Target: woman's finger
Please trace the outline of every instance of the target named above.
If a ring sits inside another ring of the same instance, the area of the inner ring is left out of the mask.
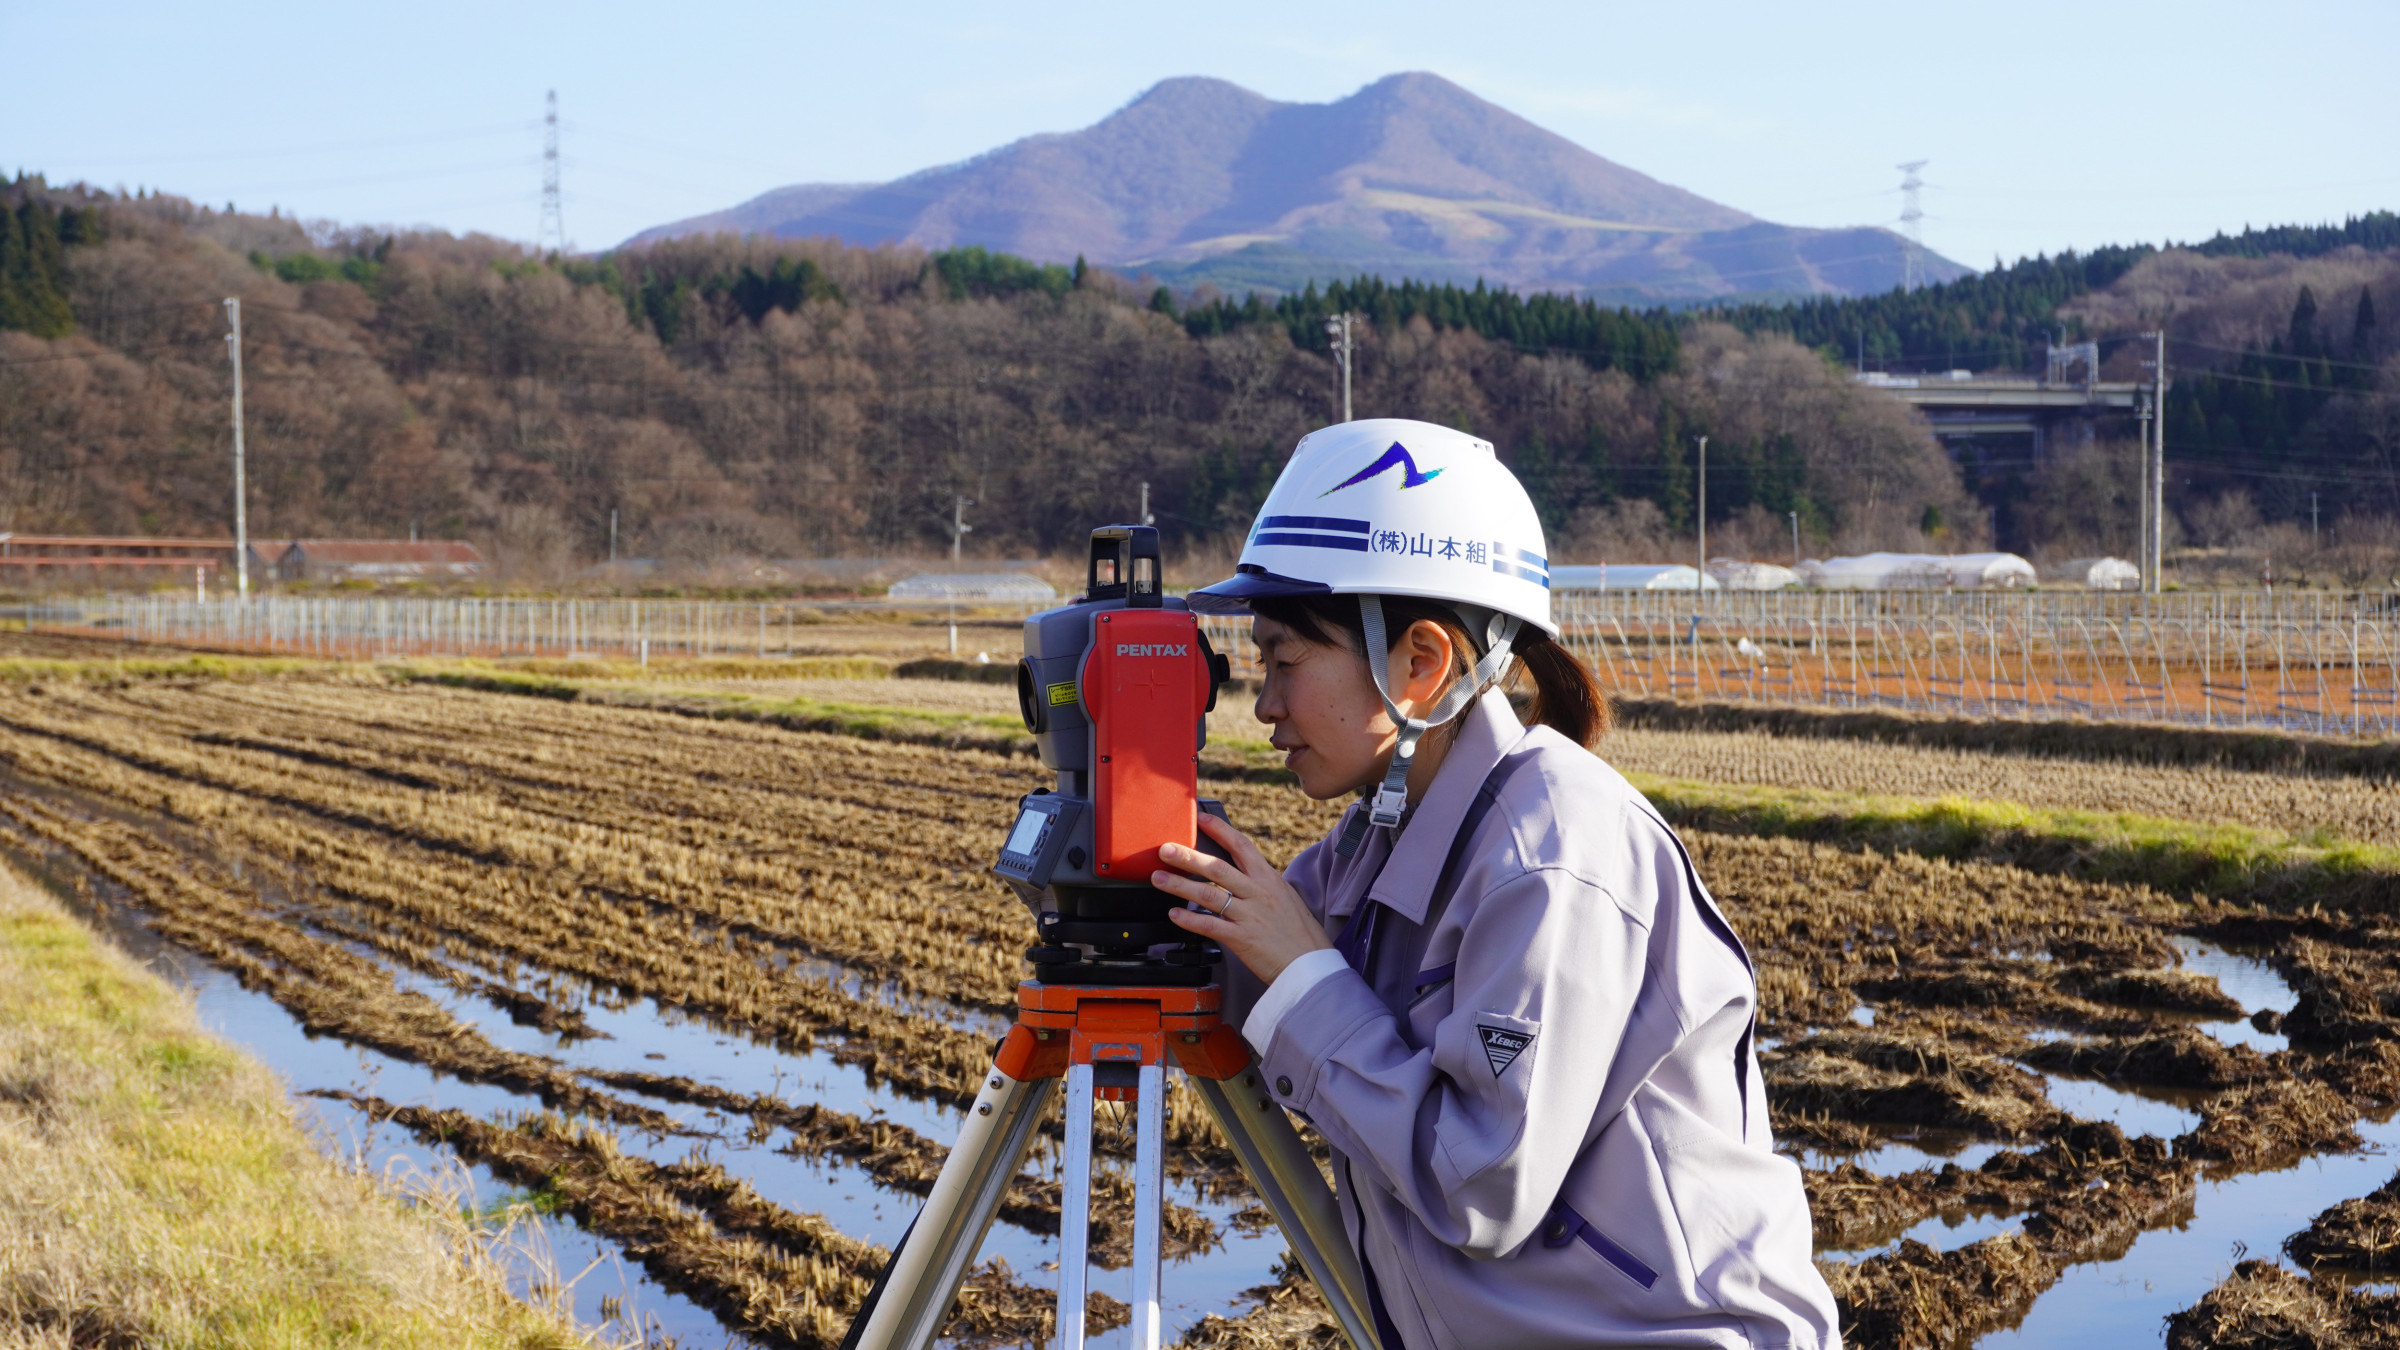
[[[1174,844],[1165,844],[1160,847],[1161,860],[1185,872],[1204,878],[1229,890],[1235,890],[1248,878],[1243,870],[1232,862],[1203,853],[1196,849]]]
[[[1252,839],[1228,821],[1203,812],[1199,819],[1200,828],[1233,854],[1236,865],[1246,873],[1254,873],[1265,867],[1264,856]]]
[[[1185,900],[1205,904],[1209,898],[1219,894],[1230,894],[1210,881],[1158,869],[1152,876],[1152,884],[1159,889]]]
[[[1185,929],[1206,938],[1217,941],[1222,945],[1240,932],[1238,926],[1230,920],[1208,911],[1177,908],[1169,911],[1170,920]]]

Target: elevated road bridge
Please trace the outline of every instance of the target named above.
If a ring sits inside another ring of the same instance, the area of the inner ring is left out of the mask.
[[[1860,385],[1878,390],[1916,408],[1943,440],[2008,436],[2029,436],[2036,461],[2047,459],[2053,453],[2092,443],[2103,419],[2133,415],[2146,401],[2149,386],[2130,382],[2040,380],[2021,376],[1978,376],[1958,370],[1944,374],[1901,376],[1870,372],[1854,377]]]

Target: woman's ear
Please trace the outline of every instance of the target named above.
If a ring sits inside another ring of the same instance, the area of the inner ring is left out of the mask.
[[[1393,650],[1390,676],[1395,702],[1404,699],[1414,702],[1420,710],[1432,706],[1441,696],[1456,668],[1458,652],[1450,633],[1442,626],[1428,620],[1418,620],[1409,627]]]

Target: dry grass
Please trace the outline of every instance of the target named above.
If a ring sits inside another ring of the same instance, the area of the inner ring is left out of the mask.
[[[200,1031],[189,1006],[158,980],[99,942],[23,879],[0,870],[0,1205],[0,1344],[51,1347],[115,1345],[481,1347],[545,1347],[589,1344],[558,1307],[535,1308],[509,1298],[499,1266],[508,1234],[466,1226],[452,1196],[413,1208],[363,1174],[341,1169],[315,1153],[272,1079],[254,1063]]]
[[[2250,826],[2305,837],[2314,833],[2378,844],[2400,844],[2400,780],[2301,775],[2220,767],[2113,763],[1930,746],[1786,737],[1757,733],[1623,728],[1612,732],[1601,752],[1622,770],[1715,783],[1928,798],[1954,797],[2020,803],[2030,807],[2111,812],[2126,811],[2202,823]]]
[[[2220,768],[2389,779],[2400,778],[2400,746],[2383,739],[2356,739],[2253,728],[2216,728],[2146,722],[1970,718],[1918,713],[1763,704],[1690,702],[1621,697],[1611,700],[1619,725],[1662,731],[1700,731],[1958,749],[1999,756],[2036,756],[2096,762]]]

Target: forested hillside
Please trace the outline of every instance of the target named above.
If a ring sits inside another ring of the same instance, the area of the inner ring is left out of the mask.
[[[1142,484],[1179,544],[1224,549],[1237,539],[1293,442],[1338,413],[1338,373],[1279,321],[1190,326],[1172,304],[1098,269],[1040,268],[998,255],[707,239],[554,264],[490,239],[305,232],[292,221],[212,212],[172,198],[105,200],[23,184],[15,195],[97,212],[104,229],[61,250],[72,334],[0,333],[0,530],[219,533],[227,510],[224,296],[244,299],[252,529],[262,534],[461,532],[527,575],[558,575],[604,555],[615,510],[625,552],[694,559],[930,549],[943,545],[952,496],[974,497],[977,547],[1013,555],[1065,547],[1093,523],[1132,513]],[[1944,454],[1908,416],[1786,340],[1592,314],[1623,352],[1545,351],[1416,312],[1365,332],[1355,393],[1361,414],[1419,415],[1491,437],[1534,487],[1566,553],[1646,554],[1691,524],[1695,435],[1710,434],[1711,516],[1781,541],[1790,510],[1826,543],[1912,545],[1978,525]]]
[[[1618,310],[1570,297],[1368,279],[1274,301],[1180,294],[1095,268],[1038,265],[981,250],[850,249],[823,241],[688,239],[562,262],[493,239],[348,231],[205,209],[172,197],[116,198],[24,180],[6,189],[0,239],[0,530],[221,533],[228,508],[223,297],[244,299],[253,529],[263,535],[457,533],[488,544],[523,578],[559,578],[605,554],[614,511],[624,552],[692,560],[925,550],[944,545],[951,498],[976,499],[974,545],[994,555],[1059,549],[1097,520],[1131,514],[1142,484],[1181,547],[1230,548],[1292,443],[1339,411],[1322,320],[1344,309],[1364,316],[1355,395],[1360,415],[1417,415],[1489,436],[1534,491],[1564,558],[1680,556],[1695,500],[1693,439],[1708,435],[1712,550],[1782,556],[1797,511],[1814,550],[1978,546],[1993,505],[2025,551],[2125,549],[2131,453],[2111,444],[1977,484],[2010,498],[1977,503],[1948,457],[1902,407],[1846,379],[1851,360],[1892,368],[2036,368],[2053,335],[2102,338],[2112,379],[2138,374],[2135,333],[2166,321],[2176,385],[2169,407],[2170,501],[2193,539],[2231,544],[2319,509],[2400,516],[2400,340],[2374,313],[2400,301],[2400,229],[2388,213],[2321,230],[2267,230],[2164,252],[2139,247],[2033,260],[1943,285],[1851,301],[1684,312]]]

